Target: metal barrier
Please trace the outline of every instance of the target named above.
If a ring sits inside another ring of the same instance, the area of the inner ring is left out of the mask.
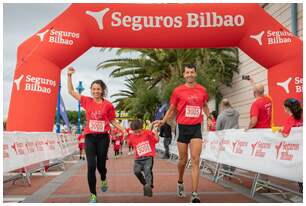
[[[200,175],[204,175],[204,169],[210,169],[212,174],[212,180],[217,183],[226,176],[236,179],[241,183],[243,182],[240,177],[244,177],[250,179],[252,183],[249,196],[253,198],[258,190],[262,188],[267,188],[272,189],[276,191],[283,196],[284,199],[289,199],[284,191],[294,194],[298,196],[303,197],[303,193],[298,192],[286,187],[279,185],[267,180],[260,179],[260,173],[254,173],[254,175],[247,175],[238,171],[242,171],[251,172],[240,168],[234,168],[237,170],[232,171],[229,164],[227,170],[223,163],[214,162],[216,166],[210,167],[207,164],[208,160],[201,158],[200,165],[201,170]],[[169,144],[170,160],[177,161],[179,157],[178,152],[177,146],[175,141],[172,141],[170,145]],[[160,140],[156,147],[157,151],[164,152],[164,145],[159,143],[163,142],[163,138],[160,136]],[[186,167],[191,169],[191,164],[190,153],[188,153],[188,161]]]
[[[41,172],[42,176],[46,176],[46,173],[50,168],[59,167],[64,171],[65,170],[64,161],[60,159],[53,159],[55,160],[46,161],[31,165],[25,167],[14,171],[9,173],[5,173],[3,183],[6,183],[12,181],[13,186],[17,180],[22,179],[24,184],[26,184],[29,186],[31,186],[31,178],[32,174],[37,172]]]

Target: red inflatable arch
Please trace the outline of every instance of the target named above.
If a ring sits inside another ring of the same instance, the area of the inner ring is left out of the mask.
[[[85,52],[92,47],[147,48],[195,48],[238,47],[268,70],[268,80],[269,94],[272,98],[274,103],[276,124],[281,124],[286,117],[282,105],[284,98],[294,97],[302,101],[302,41],[291,33],[262,9],[258,4],[72,4],[68,9],[41,30],[19,46],[17,62],[8,117],[7,129],[11,131],[52,131],[61,70]]]

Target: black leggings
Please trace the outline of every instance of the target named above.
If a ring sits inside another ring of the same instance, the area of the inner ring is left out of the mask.
[[[85,140],[85,149],[87,160],[87,176],[89,187],[91,193],[96,195],[96,177],[95,173],[97,167],[101,177],[101,180],[105,180],[107,171],[106,166],[106,162],[109,145],[110,141],[109,136],[108,134],[87,134]]]

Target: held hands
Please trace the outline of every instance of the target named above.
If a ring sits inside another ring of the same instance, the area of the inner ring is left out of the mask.
[[[162,120],[156,120],[152,123],[154,128],[155,126],[159,128],[160,127],[164,124],[166,123]]]
[[[155,124],[156,125],[152,124],[153,127],[152,130],[155,134],[158,134],[158,131],[159,127]]]
[[[67,75],[70,76],[74,73],[75,73],[75,69],[73,67],[69,67],[67,71]]]

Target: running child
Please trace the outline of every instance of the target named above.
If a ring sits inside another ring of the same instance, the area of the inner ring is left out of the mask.
[[[134,173],[140,182],[143,186],[144,196],[152,197],[153,193],[152,194],[153,182],[153,172],[152,172],[154,160],[155,152],[155,145],[159,140],[156,129],[152,131],[143,129],[143,121],[138,119],[131,122],[131,129],[133,130],[133,134],[130,134],[130,141],[134,149],[135,155],[134,169]]]

